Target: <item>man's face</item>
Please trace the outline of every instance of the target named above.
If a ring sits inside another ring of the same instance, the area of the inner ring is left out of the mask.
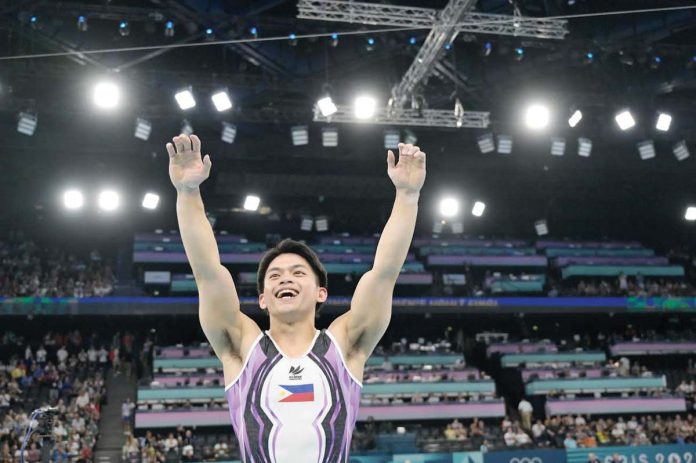
[[[324,302],[327,297],[327,289],[318,286],[317,278],[306,259],[296,254],[280,254],[271,261],[264,277],[264,291],[259,297],[259,303],[261,308],[269,311],[269,315],[281,315],[302,312],[313,312],[317,302]]]

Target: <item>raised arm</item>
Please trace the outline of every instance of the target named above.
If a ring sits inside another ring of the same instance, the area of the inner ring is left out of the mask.
[[[426,172],[425,166],[426,156],[418,147],[408,144],[399,144],[399,158],[397,164],[393,151],[387,151],[388,174],[397,189],[393,209],[379,240],[374,261],[373,268],[362,276],[357,286],[351,302],[350,310],[337,319],[333,328],[344,334],[350,351],[348,355],[359,355],[366,358],[370,355],[388,327],[391,316],[392,295],[397,279],[406,259],[415,228],[420,191],[424,183]]]
[[[173,142],[166,145],[170,160],[169,167],[170,178],[177,191],[177,216],[180,232],[187,257],[193,271],[199,295],[199,320],[206,336],[218,357],[222,359],[228,355],[240,357],[240,348],[244,335],[254,327],[258,328],[255,323],[240,311],[240,302],[230,273],[221,263],[218,249],[212,228],[206,216],[199,186],[210,175],[211,163],[209,155],[201,159],[201,142],[197,136],[181,135],[173,138]]]

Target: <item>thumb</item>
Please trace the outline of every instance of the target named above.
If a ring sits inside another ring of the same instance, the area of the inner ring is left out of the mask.
[[[390,168],[390,169],[395,167],[395,157],[394,153],[390,150],[388,150],[387,157],[388,168]]]
[[[205,168],[208,173],[210,172],[212,165],[209,154],[204,156],[203,163]]]

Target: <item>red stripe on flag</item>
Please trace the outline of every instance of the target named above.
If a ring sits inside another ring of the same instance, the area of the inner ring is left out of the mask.
[[[279,401],[281,402],[314,402],[314,392],[308,392],[306,393],[296,393],[289,396]]]

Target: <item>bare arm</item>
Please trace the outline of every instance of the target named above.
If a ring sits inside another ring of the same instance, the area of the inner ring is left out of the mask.
[[[218,357],[222,359],[226,355],[240,356],[240,348],[245,329],[254,323],[248,317],[241,313],[239,300],[233,280],[228,270],[221,264],[219,252],[212,228],[206,216],[198,185],[209,177],[211,165],[209,155],[201,159],[200,148],[201,144],[198,137],[182,135],[173,139],[174,145],[168,143],[167,148],[170,158],[169,174],[173,184],[177,190],[177,216],[180,232],[187,257],[192,269],[199,295],[199,317],[202,328]]]
[[[400,153],[398,165],[392,152],[388,152],[388,173],[396,188],[396,196],[392,211],[378,243],[373,268],[362,276],[355,291],[349,311],[337,319],[335,329],[343,331],[352,354],[356,354],[366,358],[370,355],[388,327],[392,311],[392,297],[397,278],[406,259],[415,228],[420,191],[425,179],[425,155],[417,146],[399,144]]]

